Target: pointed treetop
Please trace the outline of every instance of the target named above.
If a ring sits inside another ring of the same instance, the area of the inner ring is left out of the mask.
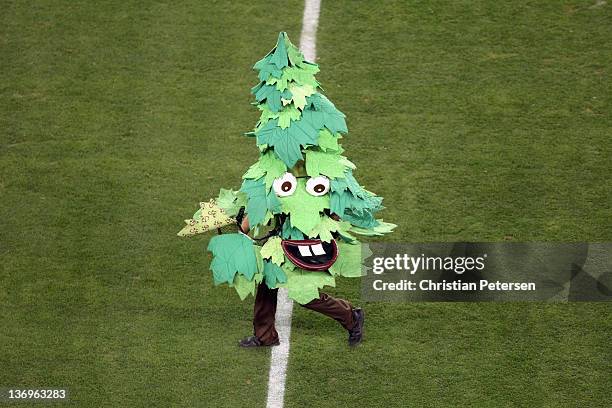
[[[255,104],[261,112],[260,119],[250,136],[256,136],[258,146],[263,153],[270,148],[278,158],[290,169],[296,162],[304,158],[302,149],[319,146],[323,142],[322,150],[326,151],[334,147],[338,148],[337,141],[341,133],[348,133],[344,115],[322,94],[315,76],[319,69],[316,64],[306,61],[304,56],[290,40],[285,32],[280,32],[275,47],[253,66],[258,73],[259,83],[250,90],[256,99]],[[320,142],[319,138],[322,132],[326,135]]]
[[[288,59],[286,43],[288,40],[287,36],[285,32],[280,32],[278,38],[277,43],[271,58],[270,61],[272,63],[279,69],[281,69],[288,66]]]
[[[259,79],[262,81],[266,81],[271,73],[276,78],[280,78],[282,73],[281,70],[284,68],[299,66],[303,68],[307,64],[313,66],[310,69],[314,75],[318,70],[317,65],[313,63],[306,61],[303,54],[299,50],[290,40],[286,32],[280,32],[275,47],[267,53],[265,57],[258,61],[253,68],[260,72]]]

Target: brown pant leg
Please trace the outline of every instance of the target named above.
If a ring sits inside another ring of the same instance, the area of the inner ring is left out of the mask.
[[[351,304],[346,300],[334,298],[325,293],[320,293],[319,299],[315,299],[308,303],[301,306],[313,310],[332,318],[340,323],[344,328],[348,330],[353,328],[355,324],[352,311],[353,309]]]
[[[274,343],[278,340],[278,334],[275,328],[275,316],[277,304],[277,293],[278,289],[270,289],[263,281],[258,285],[254,306],[254,317],[253,319],[254,333],[262,342],[264,344],[268,345]]]

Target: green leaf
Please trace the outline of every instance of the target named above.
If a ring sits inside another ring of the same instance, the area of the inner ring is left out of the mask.
[[[277,87],[270,85],[264,84],[259,87],[255,93],[255,97],[258,102],[262,102],[265,100],[269,108],[273,112],[278,112],[281,108],[281,92],[275,88]]]
[[[281,129],[285,129],[289,127],[291,123],[291,120],[296,121],[300,119],[301,113],[295,106],[291,105],[291,106],[286,107],[280,112],[279,116],[278,125]]]
[[[281,94],[281,100],[283,99],[287,100],[291,100],[293,96],[289,89],[285,89]]]
[[[284,261],[284,252],[281,245],[281,238],[277,236],[268,239],[261,249],[261,256],[265,259],[269,259],[275,264],[280,266]]]
[[[301,117],[300,120],[293,122],[288,130],[288,135],[299,140],[301,145],[316,145],[318,138],[318,129],[312,126],[311,122],[303,121]]]
[[[376,220],[378,223],[374,226],[370,228],[364,228],[355,226],[351,226],[350,231],[355,233],[366,236],[380,236],[392,232],[397,225],[390,223],[383,222],[381,218],[381,220]]]
[[[322,174],[330,178],[344,177],[346,170],[356,167],[347,158],[336,153],[330,152],[325,152],[309,149],[305,151],[306,160],[305,158],[306,170],[310,177],[315,177]]]
[[[315,91],[314,87],[307,85],[299,86],[295,84],[290,84],[289,89],[292,94],[292,100],[296,108],[303,110],[306,104],[306,97],[311,96]]]
[[[282,207],[281,203],[278,198],[274,192],[274,191],[270,190],[267,195],[266,198],[267,207],[269,211],[273,214],[277,214],[281,213],[282,209]],[[268,215],[267,219],[263,220],[266,222],[273,217],[271,215]]]
[[[288,87],[288,78],[285,76],[281,76],[281,78],[275,78],[270,80],[265,83],[270,84],[275,84],[276,89],[281,92],[285,91]]]
[[[258,179],[265,175],[265,171],[261,169],[259,161],[258,161],[251,165],[247,171],[243,174],[242,179]]]
[[[254,228],[256,225],[264,223],[268,211],[275,213],[280,213],[281,209],[281,204],[275,194],[271,190],[268,194],[263,178],[255,180],[249,179],[244,179],[241,189],[248,197],[246,209],[251,227]]]
[[[314,299],[319,298],[319,289],[325,286],[330,286],[335,287],[335,279],[330,273],[326,272],[305,271],[299,268],[283,267],[283,269],[287,277],[287,283],[283,286],[286,286],[288,290],[288,296],[300,304],[305,304]]]
[[[255,296],[256,289],[258,285],[263,279],[264,275],[261,273],[255,274],[252,280],[247,280],[244,276],[240,275],[236,275],[232,285],[237,292],[241,300],[244,300],[249,294]]]
[[[303,146],[316,144],[318,136],[318,130],[315,129],[301,119],[297,121],[292,121],[289,128],[283,129],[278,126],[278,119],[272,119],[267,124],[257,131],[257,143],[261,144],[265,143],[274,148],[275,153],[286,165],[289,168],[293,167],[297,161],[302,159],[301,147]]]
[[[246,197],[244,193],[236,191],[224,189],[220,189],[219,197],[216,199],[216,203],[228,216],[232,217],[236,216],[241,206],[244,206],[246,202]]]
[[[300,68],[300,69],[304,71],[313,75],[317,74],[320,70],[318,65],[316,63],[307,61],[304,60],[303,62],[295,64]]]
[[[235,192],[230,189],[225,189],[221,188],[218,196],[216,200],[217,205],[224,210],[226,214],[230,216],[234,216],[233,210],[234,208],[234,204],[236,200]]]
[[[236,197],[236,201],[234,202],[235,208],[237,213],[241,207],[246,207],[248,199],[248,197],[245,193],[240,191],[239,191],[234,192],[234,193]]]
[[[272,112],[269,107],[267,103],[263,103],[258,105],[257,106],[260,111],[261,111],[260,120],[259,118],[260,123],[267,123],[269,120],[277,118],[280,116],[280,112]]]
[[[288,57],[291,65],[295,66],[300,63],[304,61],[304,57],[297,47],[293,46],[293,44],[287,46]]]
[[[282,207],[282,212],[288,214],[290,219],[291,225],[306,234],[312,230],[320,221],[320,213],[325,209],[329,208],[329,195],[315,196],[308,194],[305,188],[306,181],[301,177],[298,181],[298,185],[294,194],[286,197],[279,197]]]
[[[335,263],[331,266],[329,270],[334,276],[338,275],[346,277],[359,277],[363,275],[362,270],[362,250],[370,250],[366,247],[362,249],[362,244],[356,241],[355,243],[337,242],[338,248],[338,257]]]
[[[319,85],[314,76],[317,71],[311,72],[314,70],[306,68],[303,64],[294,67],[284,68],[281,78],[286,79],[288,83],[294,82],[300,85],[309,85],[314,88],[317,88]]]
[[[269,62],[273,64],[280,69],[288,66],[288,60],[287,49],[285,43],[286,32],[280,32],[278,38],[277,43],[273,54]]]
[[[360,185],[354,177],[352,173],[352,169],[349,169],[343,178],[339,178],[331,181],[331,191],[341,192],[347,190],[351,192],[355,197],[364,198],[372,194]]]
[[[352,225],[364,228],[373,228],[377,226],[378,222],[375,217],[375,214],[379,209],[365,208],[358,210],[352,208],[348,208],[344,210],[343,219],[351,223]],[[380,200],[383,199],[379,197],[374,197]]]
[[[247,194],[248,198],[246,210],[248,215],[250,224],[253,226],[262,222],[267,211],[266,190],[264,182],[260,179],[256,180],[249,179],[245,179],[240,190]]]
[[[265,173],[265,179],[266,189],[270,189],[272,185],[274,180],[279,177],[287,171],[286,165],[278,157],[273,150],[269,150],[259,158],[259,166]]]
[[[383,208],[381,198],[361,187],[354,178],[350,169],[343,178],[334,179],[331,181],[330,204],[331,211],[337,214],[344,220],[349,222],[353,225],[367,229],[375,227],[378,223],[375,218],[375,214]]]
[[[319,93],[316,93],[307,98],[307,103],[311,108],[306,107],[303,113],[303,117],[310,121],[318,129],[322,129],[324,126],[334,134],[338,132],[347,133],[348,131],[345,120],[345,115],[341,112],[323,95]]]
[[[259,273],[263,273],[264,266],[263,262],[263,258],[261,255],[261,246],[257,245],[254,243],[253,247],[255,252],[257,265],[257,269]]]
[[[351,234],[350,232],[352,232],[351,228],[353,227],[349,222],[345,221],[341,221],[338,226],[338,233],[344,240],[349,242],[352,243],[356,241],[356,237]]]
[[[273,263],[268,261],[264,261],[264,273],[265,281],[267,286],[272,289],[276,288],[278,284],[283,284],[287,282],[287,277],[285,273],[281,267]]]
[[[308,236],[311,238],[315,238],[319,237],[323,242],[330,242],[333,238],[332,232],[337,232],[340,236],[349,241],[355,240],[355,237],[350,234],[351,228],[352,227],[350,223],[343,221],[337,221],[326,215],[322,215],[319,223],[309,232]]]
[[[331,151],[336,152],[339,150],[338,137],[333,135],[328,129],[324,128],[319,133],[318,144],[319,148],[323,151]]]
[[[210,267],[213,272],[213,276],[215,284],[225,283],[233,283],[236,272],[243,275],[250,281],[258,271],[256,256],[253,241],[244,234],[236,233],[232,234],[224,234],[213,237],[209,242],[208,249],[214,255]]]
[[[266,81],[269,77],[273,77],[280,78],[282,74],[282,69],[278,68],[275,64],[271,63],[272,54],[271,52],[256,63],[253,67],[254,69],[260,71],[258,76],[260,81]]]
[[[324,215],[325,216],[321,216],[320,221],[308,234],[309,238],[314,238],[319,237],[322,241],[326,242],[330,242],[333,238],[332,233],[337,231],[339,227],[338,222],[328,216]]]
[[[291,225],[291,222],[289,216],[283,223],[281,235],[283,239],[301,240],[305,238],[302,232],[296,228]]]
[[[279,177],[287,171],[286,165],[278,158],[273,150],[269,150],[261,154],[257,162],[252,165],[242,177],[244,179],[252,179],[256,180],[265,175],[265,184],[266,190],[270,189],[275,179]]]

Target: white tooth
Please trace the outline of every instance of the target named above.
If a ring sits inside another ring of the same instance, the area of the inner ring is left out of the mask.
[[[312,256],[312,253],[310,251],[309,247],[307,246],[300,245],[299,247],[298,245],[298,249],[300,253],[303,257],[307,257]]]
[[[322,246],[323,245],[319,243],[310,247],[315,255],[321,255],[325,254],[325,252]]]

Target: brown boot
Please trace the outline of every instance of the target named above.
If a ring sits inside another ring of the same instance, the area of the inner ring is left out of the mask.
[[[361,343],[363,338],[363,330],[365,314],[361,308],[357,308],[352,311],[355,324],[353,328],[348,330],[349,334],[348,341],[349,346],[354,347]]]

